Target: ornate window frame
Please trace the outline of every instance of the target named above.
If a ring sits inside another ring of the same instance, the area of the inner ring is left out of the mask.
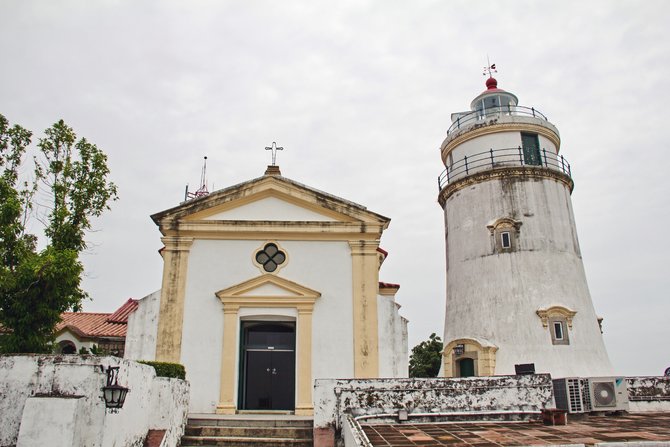
[[[503,217],[490,222],[487,226],[492,238],[492,248],[495,253],[504,253],[517,251],[518,247],[518,239],[522,222],[508,217]],[[504,244],[503,234],[508,234],[507,244]]]
[[[570,345],[569,333],[572,328],[573,319],[577,312],[563,306],[558,305],[543,309],[538,309],[536,312],[541,321],[544,328],[548,328],[551,336],[552,344],[557,345]],[[556,330],[556,325],[561,324],[561,332],[560,337]]]

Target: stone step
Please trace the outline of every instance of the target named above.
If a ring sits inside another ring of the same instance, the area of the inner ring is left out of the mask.
[[[212,425],[196,426],[189,424],[186,428],[185,435],[190,436],[213,437],[217,436],[236,437],[250,437],[273,438],[302,438],[307,439],[312,437],[312,427],[307,427],[281,426],[283,427],[238,425],[239,426],[216,426]]]
[[[253,437],[209,436],[182,436],[181,447],[210,446],[243,447],[259,447],[282,446],[313,447],[313,440],[310,438],[275,438]]]
[[[286,414],[239,414],[231,415],[191,414],[181,443],[181,447],[206,446],[253,447],[287,446],[308,447],[313,447],[313,418]]]
[[[313,420],[309,418],[293,418],[285,417],[281,418],[265,417],[244,418],[238,417],[190,417],[186,423],[190,426],[206,426],[239,427],[285,427],[308,428],[313,426]]]

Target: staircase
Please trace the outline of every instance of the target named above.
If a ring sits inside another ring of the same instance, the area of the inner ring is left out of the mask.
[[[311,447],[313,443],[312,418],[289,415],[257,414],[222,415],[202,414],[196,414],[189,417],[185,433],[181,441],[181,447],[202,446],[224,446],[235,447],[290,446]]]

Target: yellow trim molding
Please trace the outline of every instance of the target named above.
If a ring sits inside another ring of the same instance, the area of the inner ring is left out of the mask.
[[[377,296],[378,286],[378,265],[377,250],[380,241],[368,241],[350,241],[352,260],[353,306],[354,351],[354,378],[372,378],[379,376]]]
[[[484,344],[477,340],[469,338],[460,338],[452,341],[446,345],[442,353],[444,377],[455,377],[457,369],[456,362],[464,358],[472,358],[475,362],[475,376],[491,376],[495,375],[496,354],[498,347],[491,344]],[[463,345],[463,354],[457,356],[454,352],[454,348],[458,345]]]
[[[536,312],[540,318],[542,322],[543,327],[547,328],[549,323],[549,319],[556,317],[565,319],[567,323],[569,328],[572,328],[572,324],[573,318],[577,312],[563,306],[557,305],[544,309],[538,309]]]
[[[312,317],[315,300],[321,296],[319,292],[286,279],[272,274],[264,274],[215,293],[224,305],[224,325],[219,403],[215,412],[222,414],[234,414],[237,408],[235,397],[237,387],[235,380],[237,373],[236,362],[239,337],[239,308],[295,308],[298,314],[296,326],[296,376],[297,380],[295,410],[296,415],[313,415],[312,390],[313,385],[312,370]],[[286,293],[277,295],[255,294],[255,290],[270,283]]]
[[[449,183],[441,190],[438,196],[438,201],[444,209],[447,199],[456,192],[482,182],[493,180],[499,180],[516,177],[522,177],[544,179],[551,179],[565,184],[572,193],[574,187],[574,183],[570,176],[555,169],[537,166],[516,166],[514,167],[500,167],[479,172],[472,174]]]
[[[257,179],[214,192],[203,198],[190,201],[151,216],[163,233],[175,227],[174,222],[178,221],[181,225],[186,221],[200,222],[210,216],[231,209],[268,197],[274,197],[325,216],[333,218],[334,223],[347,224],[358,224],[363,223],[373,227],[387,228],[390,219],[370,211],[365,207],[335,196],[314,189],[280,176],[264,176]],[[228,222],[215,220],[210,223]]]
[[[162,237],[162,241],[165,246],[162,253],[164,263],[156,346],[156,361],[180,363],[181,359],[181,348],[183,321],[185,288],[189,251],[194,238],[182,237]]]

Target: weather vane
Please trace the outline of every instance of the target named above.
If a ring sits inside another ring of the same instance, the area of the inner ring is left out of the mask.
[[[490,64],[489,58],[487,55],[487,66],[484,67],[484,70],[483,75],[485,76],[488,74],[489,77],[492,77],[492,73],[497,73],[496,64]]]
[[[273,142],[271,147],[265,147],[265,150],[269,150],[272,151],[272,166],[275,166],[276,164],[276,155],[277,151],[279,151],[283,150],[283,147],[278,147],[276,146],[276,142]]]

